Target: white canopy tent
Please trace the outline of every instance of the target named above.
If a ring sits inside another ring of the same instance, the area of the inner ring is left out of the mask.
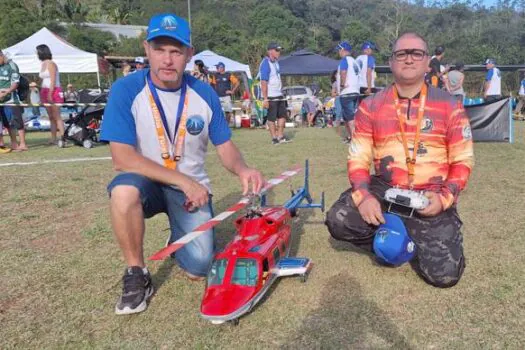
[[[249,65],[243,64],[239,62],[233,60],[224,56],[219,55],[209,50],[205,50],[195,55],[187,65],[185,70],[193,70],[195,60],[202,60],[207,67],[210,72],[215,72],[216,70],[215,64],[222,62],[225,64],[225,70],[229,72],[245,72],[248,79],[252,79]]]
[[[41,68],[41,63],[38,58],[36,52],[36,47],[41,44],[46,44],[50,49],[53,56],[53,60],[57,65],[60,73],[96,73],[99,87],[100,85],[100,76],[99,71],[98,58],[96,54],[84,51],[72,45],[45,27],[24,40],[8,48],[1,50],[18,65],[21,73],[39,73]]]

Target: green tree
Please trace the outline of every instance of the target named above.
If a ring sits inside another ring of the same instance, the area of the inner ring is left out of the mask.
[[[67,39],[70,43],[86,51],[97,53],[98,55],[103,56],[112,51],[113,48],[116,44],[116,39],[114,35],[110,33],[79,25],[69,26],[69,31]]]

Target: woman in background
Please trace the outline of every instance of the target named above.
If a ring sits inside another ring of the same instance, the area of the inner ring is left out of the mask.
[[[48,46],[43,44],[36,47],[38,57],[42,64],[39,76],[42,80],[40,95],[41,101],[43,103],[63,103],[62,91],[60,83],[59,72],[56,64],[52,59],[52,54]],[[59,106],[45,106],[49,117],[51,128],[51,137],[50,144],[57,144],[57,130],[58,132],[58,136],[61,140],[64,132],[64,124],[60,114]]]
[[[122,65],[122,74],[124,77],[130,74],[131,70],[131,65],[126,62],[125,61]]]

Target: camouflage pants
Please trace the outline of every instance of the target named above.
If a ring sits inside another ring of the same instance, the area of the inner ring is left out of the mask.
[[[445,288],[454,286],[462,276],[465,266],[465,260],[463,252],[463,239],[460,230],[462,223],[458,216],[456,208],[453,207],[434,217],[422,217],[415,213],[413,217],[409,218],[401,216],[409,234],[417,246],[416,255],[411,264],[416,273],[428,283],[437,287]],[[344,191],[327,213],[326,224],[330,233],[335,239],[349,242],[359,247],[372,252],[372,244],[377,227],[366,223],[361,217],[351,198],[351,190]],[[383,211],[386,211],[386,205],[382,199],[389,186],[376,177],[372,177],[370,192],[382,203]]]

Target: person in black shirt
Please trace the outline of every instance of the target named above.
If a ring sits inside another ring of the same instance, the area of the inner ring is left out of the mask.
[[[442,73],[441,68],[441,62],[444,56],[445,49],[441,46],[437,46],[435,50],[434,55],[431,59],[429,66],[430,70],[427,76],[427,82],[435,87],[443,88],[444,86],[442,79],[442,76],[447,73],[448,69],[447,67]]]

